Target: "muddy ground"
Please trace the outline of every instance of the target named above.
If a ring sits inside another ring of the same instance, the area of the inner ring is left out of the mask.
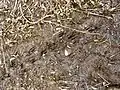
[[[0,90],[120,90],[120,10],[120,0],[0,0],[0,35],[1,39],[0,44],[1,44],[0,53]]]

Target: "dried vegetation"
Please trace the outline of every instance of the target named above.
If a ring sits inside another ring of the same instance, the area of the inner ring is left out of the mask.
[[[120,28],[120,0],[0,0],[0,62],[0,90],[120,90]]]

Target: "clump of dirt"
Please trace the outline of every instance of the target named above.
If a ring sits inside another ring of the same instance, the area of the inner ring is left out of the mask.
[[[120,88],[120,34],[119,13],[119,1],[115,0],[68,0],[15,0],[11,1],[7,0],[8,1],[1,1],[0,8],[0,19],[1,23],[0,28],[0,36],[1,40],[0,42],[1,46],[0,51],[0,90],[116,90]]]

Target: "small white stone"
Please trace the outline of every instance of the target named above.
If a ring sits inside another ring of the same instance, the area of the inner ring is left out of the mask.
[[[65,56],[68,56],[69,54],[69,53],[65,48]]]
[[[41,55],[43,56],[43,59],[45,59],[45,56],[46,54]]]
[[[65,48],[64,52],[65,56],[67,56],[71,54],[71,49],[67,47],[68,48]]]

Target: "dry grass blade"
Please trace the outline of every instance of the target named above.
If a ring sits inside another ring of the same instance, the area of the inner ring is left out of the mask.
[[[8,69],[5,56],[4,44],[5,46],[4,40],[1,36],[0,38],[1,42],[0,40],[1,44],[1,46],[0,44],[2,53],[3,62],[6,73],[8,73]]]

